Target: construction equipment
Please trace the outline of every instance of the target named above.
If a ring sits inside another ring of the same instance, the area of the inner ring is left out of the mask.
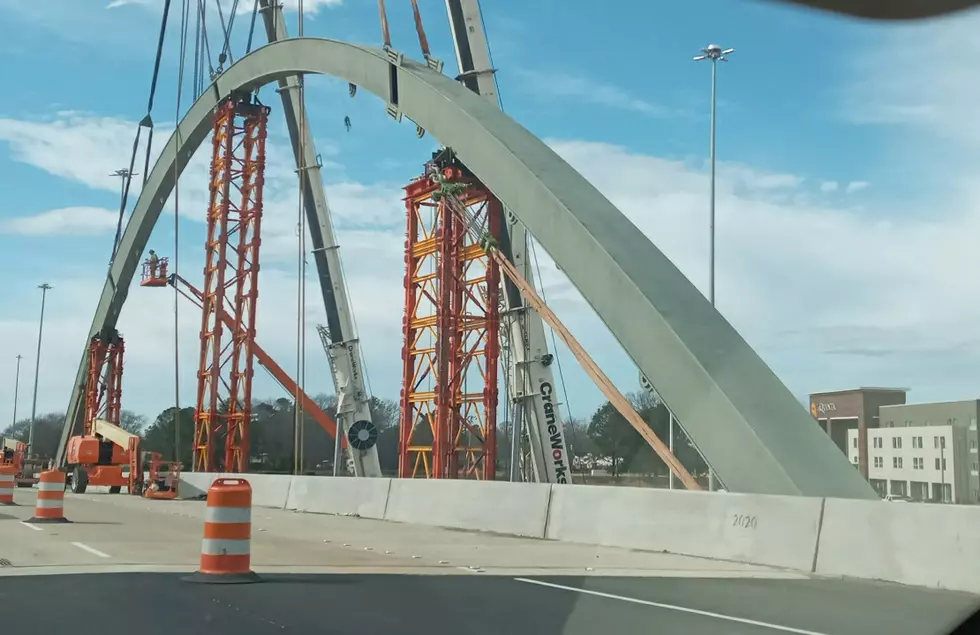
[[[28,444],[14,439],[3,437],[0,441],[0,447],[2,447],[2,456],[0,456],[0,465],[13,465],[16,470],[15,481],[18,487],[31,487],[38,482],[38,477],[34,475],[44,468],[45,461],[36,456],[28,456]]]
[[[75,493],[84,493],[89,485],[109,487],[109,493],[119,493],[123,486],[127,487],[128,493],[132,495],[143,495],[144,477],[139,435],[128,432],[112,422],[101,419],[94,419],[91,423],[91,433],[72,437],[69,441],[67,454],[68,476],[71,490]]]
[[[296,395],[299,391],[301,407],[334,439],[337,433],[337,425],[333,418],[321,409],[314,400],[304,392],[298,390],[295,383],[286,372],[254,339],[251,343],[250,352],[258,363],[291,395]],[[165,278],[158,277],[166,273],[165,269],[160,269],[155,278],[150,276],[148,266],[144,262],[144,271],[141,286],[150,287],[172,286],[181,295],[203,310],[203,293],[179,274],[171,273]],[[228,312],[220,310],[220,321],[229,329],[234,328],[234,321]],[[341,439],[343,447],[347,448],[347,437],[342,435]],[[168,260],[164,257],[161,262]]]
[[[179,491],[180,474],[183,465],[179,462],[163,460],[161,454],[157,452],[141,452],[144,466],[148,466],[148,473],[143,494],[144,498],[169,500],[177,498]]]

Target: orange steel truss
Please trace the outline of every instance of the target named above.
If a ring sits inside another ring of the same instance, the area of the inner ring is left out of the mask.
[[[124,345],[123,338],[114,331],[109,337],[96,336],[90,341],[89,354],[88,375],[85,398],[84,435],[88,436],[92,435],[93,421],[98,418],[118,425],[120,423]]]
[[[203,304],[193,456],[194,471],[246,472],[249,464],[249,426],[251,418],[251,389],[259,260],[260,230],[263,202],[266,131],[269,108],[240,96],[225,101],[216,108],[213,120],[213,140],[203,293]],[[222,313],[227,314],[233,323],[225,335]],[[219,451],[223,439],[224,453]]]
[[[495,479],[496,454],[496,420],[498,395],[500,267],[467,230],[467,221],[455,215],[450,206],[439,198],[440,187],[425,176],[405,186],[407,217],[403,375],[400,416],[399,477]],[[464,187],[456,196],[474,215],[479,235],[499,239],[502,219],[501,204],[479,183],[454,167],[443,170],[444,177]]]

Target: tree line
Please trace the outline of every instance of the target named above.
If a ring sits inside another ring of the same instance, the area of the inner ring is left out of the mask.
[[[606,402],[592,414],[588,422],[573,418],[566,421],[566,438],[575,471],[581,471],[601,467],[615,475],[627,473],[666,476],[667,468],[642,437],[610,403]],[[253,404],[250,428],[252,471],[292,473],[294,461],[294,409],[292,399],[280,398],[257,401]],[[180,460],[187,469],[192,465],[192,449],[194,426],[194,407],[163,409],[150,423],[146,417],[129,410],[122,410],[120,424],[124,429],[141,435],[143,450],[160,452],[166,460]],[[377,448],[382,471],[391,476],[397,472],[399,435],[399,404],[393,400],[373,397],[370,402],[372,418],[379,431]],[[331,471],[335,441],[310,416],[304,417],[302,465],[303,473]],[[664,404],[654,395],[645,391],[628,395],[629,400],[640,416],[662,440],[667,441],[670,415]],[[38,455],[49,459],[56,454],[64,422],[64,414],[50,413],[38,417],[35,424],[34,447]],[[692,472],[705,471],[704,462],[679,425],[675,425],[675,455]],[[506,478],[509,468],[511,425],[505,421],[499,423],[497,436],[498,478]],[[3,430],[3,436],[27,442],[31,420],[23,418]],[[318,394],[313,400],[332,418],[336,413],[336,397]]]

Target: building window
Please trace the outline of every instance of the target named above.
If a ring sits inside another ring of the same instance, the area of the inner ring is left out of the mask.
[[[877,468],[883,468],[883,457],[878,456],[874,456],[874,467]]]
[[[856,437],[853,438],[852,446],[853,448],[857,448],[858,446],[858,438]]]
[[[902,457],[893,457],[893,467],[899,469],[903,467],[903,461]]]
[[[975,417],[971,417],[970,428],[970,430],[977,430],[977,418]]]
[[[934,448],[938,449],[941,448],[945,448],[946,446],[944,437],[936,436],[934,438]]]
[[[939,459],[941,458],[936,458],[935,461],[935,469],[938,470],[942,469],[944,472],[946,469],[946,460],[945,458]]]
[[[976,462],[972,462],[972,469],[973,473],[980,472],[980,463]]]
[[[901,449],[902,447],[902,439],[899,437],[893,437],[892,440],[892,445],[893,449]]]
[[[913,449],[921,449],[922,447],[922,437],[912,437],[912,445]]]
[[[874,437],[873,438],[873,447],[876,448],[882,448],[882,439],[880,436],[876,436]]]
[[[920,457],[913,457],[913,469],[918,470],[924,469],[924,458]]]
[[[977,441],[976,439],[972,439],[971,441],[970,439],[970,449],[975,450],[977,449]]]

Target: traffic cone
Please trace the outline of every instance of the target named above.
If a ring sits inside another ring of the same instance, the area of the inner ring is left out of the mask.
[[[67,523],[72,522],[65,518],[63,513],[65,482],[65,473],[59,470],[49,470],[41,473],[37,487],[37,498],[34,517],[26,522],[33,523]]]
[[[0,465],[0,504],[5,505],[15,505],[14,498],[14,490],[16,485],[15,481],[16,475],[16,467],[13,465]]]
[[[252,491],[249,482],[240,478],[219,478],[214,481],[208,491],[204,530],[199,571],[187,577],[186,581],[206,583],[251,583],[262,581],[250,568],[251,509]]]

